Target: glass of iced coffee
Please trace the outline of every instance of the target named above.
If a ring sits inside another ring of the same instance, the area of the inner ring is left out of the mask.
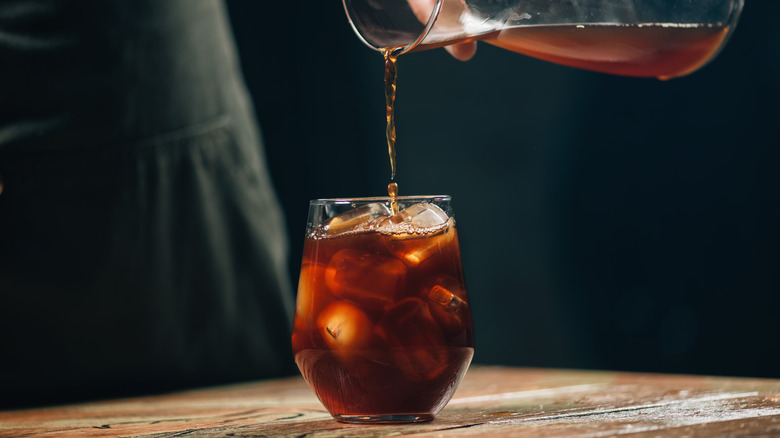
[[[297,365],[305,379],[329,412],[337,421],[358,423],[373,422],[384,423],[429,421],[447,404],[465,373],[473,355],[474,338],[470,307],[465,285],[457,235],[449,196],[311,200],[298,291],[292,345]]]

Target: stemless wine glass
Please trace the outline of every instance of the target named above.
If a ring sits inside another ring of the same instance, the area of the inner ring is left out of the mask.
[[[666,79],[691,73],[704,65],[718,53],[734,29],[745,0],[423,0],[342,0],[350,23],[360,39],[373,49],[395,49],[396,54],[478,39],[526,55],[574,67],[614,74]]]
[[[296,362],[303,376],[328,411],[337,421],[358,423],[373,422],[385,423],[429,421],[446,405],[466,371],[473,355],[474,337],[469,302],[465,286],[458,240],[449,196],[391,197],[311,200],[299,283],[292,342]]]

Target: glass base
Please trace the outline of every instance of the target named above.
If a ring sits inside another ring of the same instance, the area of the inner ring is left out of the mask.
[[[345,423],[351,423],[364,424],[368,423],[381,424],[388,424],[411,423],[427,422],[433,420],[434,415],[425,413],[427,414],[398,414],[376,415],[334,415],[334,417],[337,421]]]

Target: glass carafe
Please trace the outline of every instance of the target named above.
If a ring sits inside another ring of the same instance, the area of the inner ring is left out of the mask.
[[[479,39],[522,54],[573,67],[628,76],[671,78],[691,73],[710,61],[725,43],[736,25],[744,0],[342,0],[351,25],[361,40],[374,49],[394,49],[397,54]]]

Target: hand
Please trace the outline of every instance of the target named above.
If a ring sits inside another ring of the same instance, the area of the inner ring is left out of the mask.
[[[477,46],[476,40],[471,42],[456,44],[445,47],[445,50],[455,58],[461,61],[469,61],[475,54]],[[430,17],[432,11],[436,0],[408,0],[411,9],[418,19],[423,23],[427,22]],[[446,3],[446,8],[440,14],[444,14],[446,20],[448,15],[456,16],[460,15],[465,10],[465,3],[451,1]],[[442,19],[442,15],[437,18]]]
[[[477,42],[475,41],[465,43],[457,44],[445,47],[445,50],[449,53],[456,59],[463,61],[467,61],[471,59],[475,54],[477,47]]]

